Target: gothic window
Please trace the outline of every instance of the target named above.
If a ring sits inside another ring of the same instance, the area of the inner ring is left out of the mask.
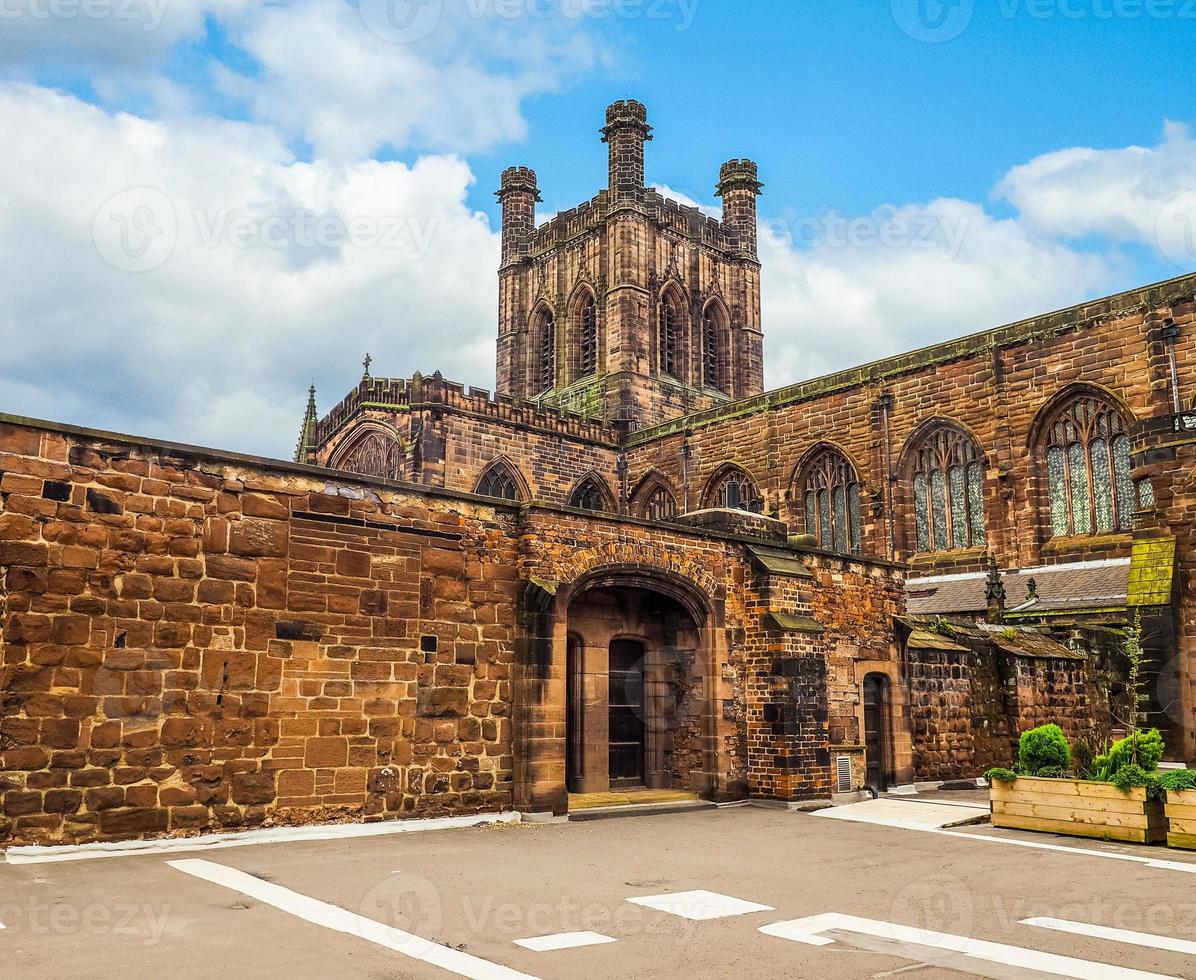
[[[478,484],[476,491],[479,495],[515,501],[520,499],[518,483],[509,466],[504,462],[493,463],[486,471]]]
[[[1082,395],[1069,401],[1053,414],[1045,430],[1045,455],[1050,505],[1052,533],[1057,536],[1100,534],[1131,530],[1134,511],[1147,500],[1153,505],[1153,487],[1135,486],[1131,473],[1130,452],[1131,445],[1123,418],[1113,406],[1098,397]]]
[[[556,385],[556,337],[555,320],[551,311],[543,309],[538,316],[535,333],[537,348],[536,375],[534,389],[537,394],[547,391]]]
[[[677,503],[675,497],[666,487],[658,485],[650,493],[644,505],[642,516],[647,520],[659,522],[666,522],[671,520],[677,515]]]
[[[723,347],[724,328],[722,318],[716,304],[712,303],[707,307],[703,317],[703,382],[705,386],[720,391],[726,391],[724,371],[725,353]]]
[[[914,452],[912,483],[918,552],[929,552],[985,546],[986,541],[986,524],[984,506],[983,467],[971,438],[959,430],[943,426],[933,430],[921,440]]]
[[[838,450],[827,448],[814,457],[805,468],[802,486],[806,531],[815,538],[820,548],[841,553],[859,554],[861,550],[861,492],[858,477],[850,461]]]
[[[587,292],[582,301],[579,312],[578,334],[579,354],[579,377],[585,377],[596,372],[597,368],[598,335],[597,320],[597,306],[594,296]]]
[[[716,479],[707,495],[707,507],[749,511],[763,513],[764,502],[751,477],[744,471],[736,467],[731,467]]]
[[[661,372],[676,377],[680,377],[680,348],[681,314],[675,294],[670,290],[663,295],[660,305],[659,328],[659,367]]]
[[[364,436],[335,464],[335,468],[363,475],[387,479],[399,479],[402,451],[398,442],[394,439],[377,432],[371,432]]]
[[[605,512],[610,511],[610,495],[596,477],[586,477],[574,490],[569,500],[569,506],[595,512]]]

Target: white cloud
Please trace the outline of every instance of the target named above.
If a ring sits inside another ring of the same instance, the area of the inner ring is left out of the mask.
[[[0,371],[0,410],[276,455],[290,454],[311,378],[318,381],[324,411],[356,381],[365,351],[375,356],[375,373],[400,376],[436,370],[484,385],[492,376],[498,241],[486,218],[464,204],[472,173],[457,156],[427,156],[415,164],[296,162],[273,131],[249,124],[204,120],[166,124],[110,113],[46,89],[0,85],[0,130],[23,134],[0,159],[0,341],[6,353]],[[173,249],[162,247],[171,226],[178,227]],[[148,261],[152,271],[122,271]]]

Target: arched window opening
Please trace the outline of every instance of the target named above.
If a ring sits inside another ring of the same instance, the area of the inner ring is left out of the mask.
[[[537,394],[550,390],[556,385],[556,336],[555,319],[552,312],[546,309],[538,315],[536,335],[538,345],[536,369],[535,390]]]
[[[971,438],[961,431],[944,426],[931,431],[917,446],[913,460],[912,484],[918,552],[931,552],[984,546],[986,542],[986,523],[984,507],[983,467]]]
[[[1066,403],[1049,421],[1045,430],[1045,452],[1052,532],[1056,536],[1104,534],[1131,530],[1134,511],[1147,502],[1153,507],[1153,487],[1135,486],[1131,472],[1131,445],[1122,416],[1112,405],[1097,397],[1079,396]]]
[[[680,377],[680,363],[679,356],[681,321],[681,314],[675,296],[671,290],[665,293],[660,303],[659,330],[659,368],[662,373],[676,377]]]
[[[403,451],[398,441],[379,432],[370,432],[364,436],[335,464],[335,468],[363,475],[387,479],[399,479]]]
[[[649,494],[644,506],[643,517],[649,521],[666,522],[671,520],[677,515],[677,503],[675,497],[666,487],[658,486]]]
[[[727,471],[715,482],[707,496],[707,506],[711,507],[762,513],[764,508],[764,502],[754,482],[746,472],[737,468],[732,468]]]
[[[723,340],[724,332],[722,318],[713,302],[706,310],[703,319],[703,382],[706,387],[721,391],[727,390],[723,366],[725,359]]]
[[[815,538],[820,548],[841,553],[859,554],[861,550],[861,494],[859,481],[854,467],[841,451],[827,448],[811,460],[804,470],[803,493],[806,532]]]
[[[597,368],[598,335],[597,320],[597,305],[594,296],[587,292],[581,303],[578,328],[579,360],[578,365],[579,377],[585,377],[596,372]]]
[[[515,501],[520,500],[519,487],[514,475],[505,463],[499,463],[491,466],[483,475],[477,487],[476,491],[479,495]]]
[[[606,512],[610,510],[610,496],[602,485],[595,478],[591,477],[586,479],[575,488],[569,500],[569,506],[593,512]]]

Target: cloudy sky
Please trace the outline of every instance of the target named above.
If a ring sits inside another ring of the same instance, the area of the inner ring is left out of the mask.
[[[286,457],[291,453],[310,382],[325,411],[356,382],[367,350],[380,376],[435,371],[483,387],[492,386],[499,226],[493,193],[504,165],[537,168],[548,214],[592,196],[605,179],[605,150],[596,137],[607,102],[633,96],[648,103],[657,138],[649,147],[649,180],[709,209],[720,162],[749,155],[761,164],[767,379],[770,387],[1196,269],[1196,103],[1190,55],[1196,41],[1196,5],[1178,0],[952,0],[506,0],[0,0],[0,341],[0,411]]]

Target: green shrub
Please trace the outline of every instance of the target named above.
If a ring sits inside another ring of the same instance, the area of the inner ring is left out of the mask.
[[[991,786],[992,782],[1010,783],[1015,781],[1018,777],[1016,773],[1010,770],[999,767],[994,767],[986,771],[985,776]]]
[[[1082,739],[1072,745],[1072,756],[1073,768],[1078,778],[1085,779],[1090,779],[1094,766],[1095,754],[1089,742]]]
[[[1196,772],[1185,769],[1183,770],[1173,770],[1163,773],[1156,777],[1158,783],[1163,789],[1178,792],[1196,790]]]
[[[1136,733],[1116,742],[1103,754],[1097,757],[1094,762],[1094,777],[1097,781],[1116,782],[1117,775],[1125,766],[1136,765],[1148,773],[1156,771],[1165,751],[1164,741],[1157,728],[1143,733]]]
[[[1069,743],[1059,725],[1049,724],[1022,733],[1019,740],[1018,771],[1027,775],[1037,776],[1044,770],[1053,770],[1064,771],[1070,769],[1071,755]]]

